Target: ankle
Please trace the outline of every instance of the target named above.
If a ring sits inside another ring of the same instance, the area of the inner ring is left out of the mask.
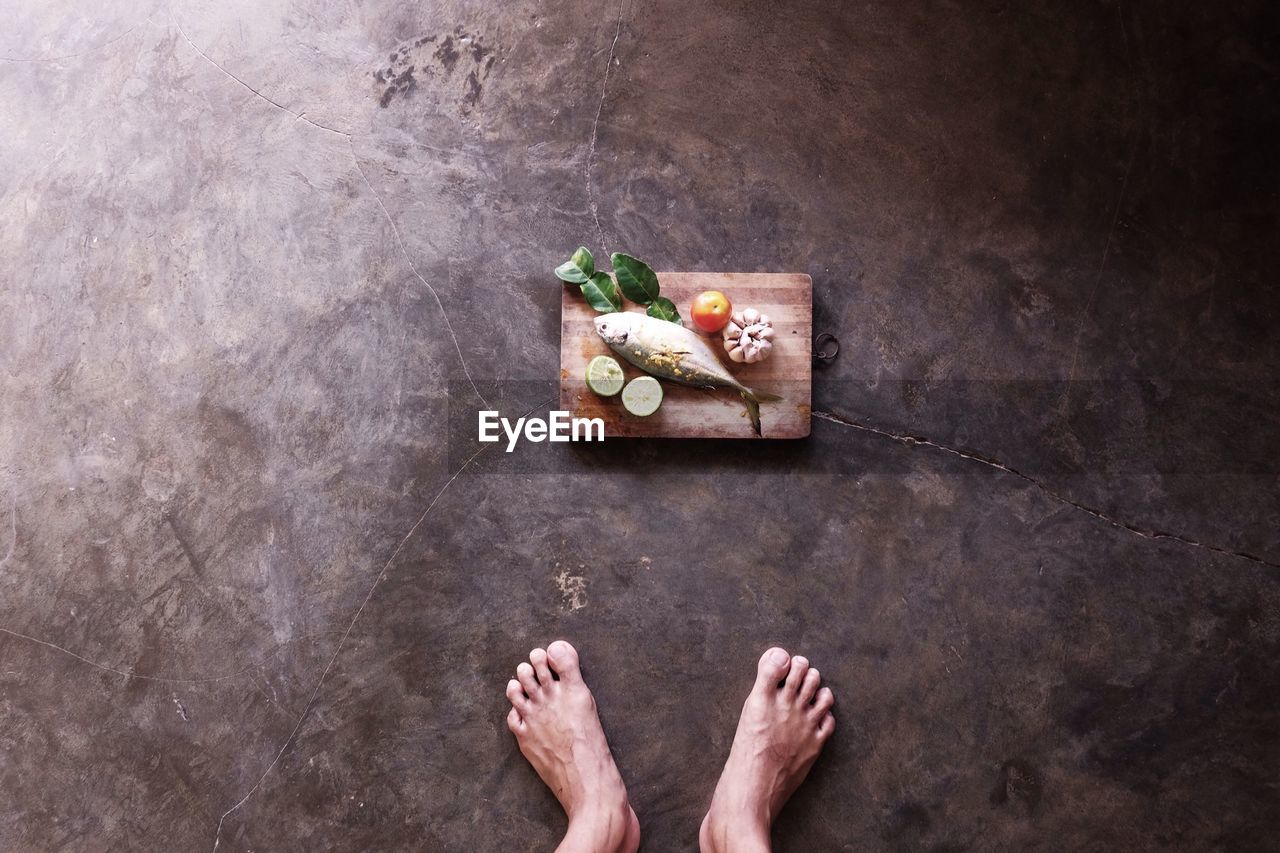
[[[770,830],[771,826],[768,817],[748,809],[727,809],[714,801],[700,828],[699,839],[701,853],[768,853],[771,849]]]
[[[620,801],[615,799],[607,801],[584,803],[570,815],[568,830],[563,843],[559,849],[565,851],[604,851],[608,852],[625,850],[633,813],[625,796]]]

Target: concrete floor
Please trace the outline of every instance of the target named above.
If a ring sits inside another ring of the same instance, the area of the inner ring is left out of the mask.
[[[690,850],[759,652],[774,641],[813,658],[838,696],[839,731],[776,830],[779,850],[1258,850],[1276,842],[1279,791],[1280,511],[1278,11],[1274,3],[621,2],[176,1],[5,2],[0,102],[0,844],[6,850],[549,850],[564,820],[504,729],[504,683],[527,650],[558,636],[577,643],[651,851]],[[481,399],[511,416],[546,406],[555,395],[560,287],[549,270],[578,244],[633,252],[663,269],[809,272],[818,330],[838,334],[843,352],[815,375],[813,436],[790,444],[614,442],[602,448],[533,445],[475,456],[474,412]]]

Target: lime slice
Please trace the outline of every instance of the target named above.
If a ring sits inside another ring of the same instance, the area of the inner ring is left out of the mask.
[[[594,392],[602,396],[612,396],[617,394],[623,389],[625,376],[622,369],[616,360],[608,356],[601,355],[593,358],[587,366],[586,375],[586,381],[589,388]]]
[[[650,376],[642,376],[634,379],[626,385],[622,392],[622,402],[625,409],[633,415],[642,416],[648,416],[657,411],[661,404],[663,396],[662,387],[656,379]]]

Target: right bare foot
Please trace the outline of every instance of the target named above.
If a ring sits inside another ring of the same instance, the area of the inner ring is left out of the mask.
[[[569,828],[557,851],[561,853],[636,853],[640,835],[637,818],[629,805],[625,786],[614,762],[597,714],[595,702],[581,675],[577,651],[567,642],[555,641],[546,649],[533,649],[528,660],[517,665],[517,679],[510,680],[506,693],[513,706],[506,720],[523,753],[560,802],[569,817]]]
[[[784,804],[804,779],[836,725],[830,710],[835,700],[829,688],[819,688],[820,675],[803,656],[789,657],[786,651],[776,647],[766,651],[759,662],[756,682],[744,706],[731,750],[700,832],[700,847],[703,853],[733,853],[770,850],[770,827]]]

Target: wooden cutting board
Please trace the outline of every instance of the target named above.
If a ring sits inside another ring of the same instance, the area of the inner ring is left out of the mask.
[[[812,283],[808,274],[694,273],[658,273],[661,292],[675,303],[688,327],[691,299],[704,290],[720,290],[731,300],[735,312],[752,307],[769,316],[776,331],[772,355],[765,361],[750,365],[732,363],[723,349],[720,333],[707,337],[721,361],[741,382],[759,391],[780,395],[783,400],[761,403],[762,439],[804,438],[810,434],[812,362]],[[603,354],[615,355],[629,380],[643,373],[612,352],[595,331],[593,321],[599,314],[587,304],[576,286],[563,286],[560,405],[575,417],[603,418],[606,437],[755,438],[743,400],[729,389],[708,390],[681,386],[663,379],[664,401],[659,411],[648,417],[635,417],[624,410],[619,396],[601,397],[586,388],[585,367],[592,357]],[[624,310],[643,311],[643,307],[624,301]]]

